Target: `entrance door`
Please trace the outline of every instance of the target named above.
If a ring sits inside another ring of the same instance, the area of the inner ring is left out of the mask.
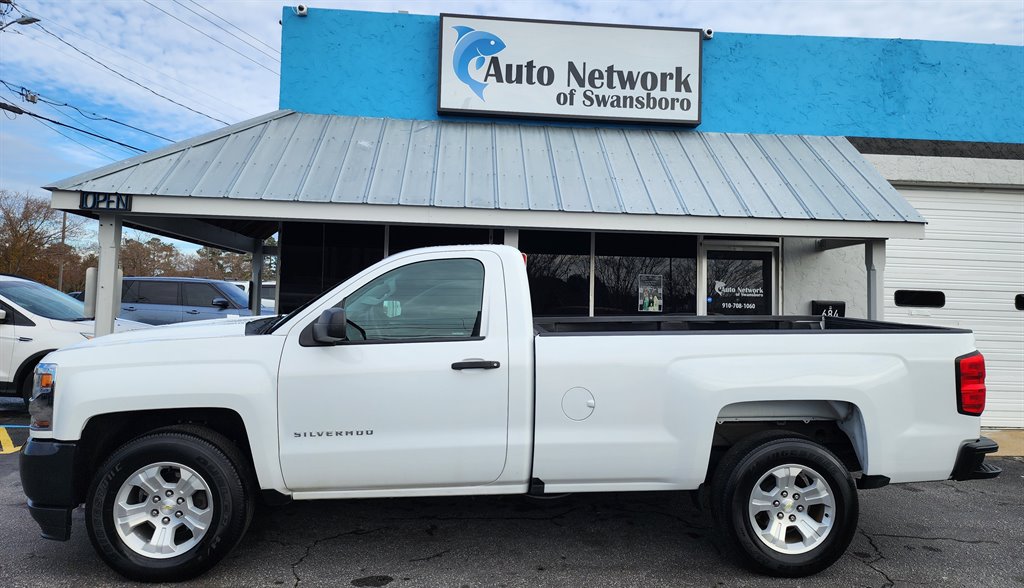
[[[717,250],[709,249],[707,253],[706,306],[708,315],[771,315],[775,313],[773,252],[764,250]]]
[[[335,346],[316,346],[309,335],[316,312],[290,330],[281,362],[279,392],[281,464],[287,486],[294,491],[377,489],[414,486],[428,488],[484,485],[497,479],[504,468],[507,442],[508,396],[508,347],[503,279],[499,257],[490,252],[426,253],[384,266],[351,292],[342,292],[332,306],[346,309],[349,340]]]

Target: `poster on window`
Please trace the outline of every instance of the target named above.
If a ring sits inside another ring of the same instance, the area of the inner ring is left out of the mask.
[[[640,274],[638,280],[638,311],[643,312],[661,312],[663,304],[663,276],[659,274]]]

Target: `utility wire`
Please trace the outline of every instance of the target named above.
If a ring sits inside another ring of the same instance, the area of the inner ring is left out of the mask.
[[[262,68],[278,76],[281,75],[277,72],[254,59],[210,35],[187,22],[162,9],[148,0],[142,0],[147,4],[157,10],[221,45]]]
[[[40,24],[36,23],[37,26],[46,33],[102,67],[129,82],[155,95],[190,111],[225,125],[230,124],[222,120],[197,110],[159,93],[112,68],[103,63],[91,55],[65,40],[59,36],[51,32]]]
[[[33,119],[67,139],[113,162],[118,160],[76,139],[47,123],[38,119]]]
[[[74,130],[80,133],[94,137],[134,150],[140,153],[145,153],[145,150],[90,131],[49,118],[23,109],[12,102],[0,97],[3,101],[0,105],[0,109],[6,110],[18,114],[25,114],[35,118],[43,120],[59,126]]]
[[[101,65],[96,61],[90,60],[79,53],[73,53],[63,46],[53,43],[48,40],[43,38],[42,34],[35,35],[30,35],[23,32],[15,31],[15,33],[23,36],[51,50],[71,58],[83,61],[87,65],[105,73],[109,73],[106,68]],[[176,92],[181,96],[190,95],[155,81],[128,69],[131,74],[138,75],[141,80],[153,87],[160,88],[168,92],[173,96]],[[233,116],[215,108],[210,109],[221,117],[230,118]],[[251,113],[246,116],[253,116]],[[219,120],[214,117],[213,120]]]
[[[234,28],[263,46],[280,55],[280,51],[277,49],[249,33],[247,31],[209,9],[203,6],[194,0],[189,0],[189,2],[223,22]]]
[[[280,65],[280,60],[274,56],[261,49],[255,45],[226,29],[209,18],[197,12],[181,2],[181,0],[172,0],[177,4],[210,24],[257,51],[266,56]]]
[[[47,23],[55,26],[70,34],[85,40],[107,51],[115,53],[123,58],[158,74],[163,78],[174,82],[193,91],[204,95],[226,106],[236,109],[241,110],[246,117],[251,117],[255,114],[235,104],[230,103],[218,97],[164,72],[155,70],[151,65],[144,63],[117,49],[87,36],[78,29],[72,29],[48,18]],[[147,82],[172,92],[175,90],[145,77],[144,75],[136,74]],[[41,17],[37,14],[20,7],[18,11],[31,16]],[[230,118],[232,116],[214,107],[208,107],[219,114]],[[46,45],[38,39],[26,35],[26,37]],[[10,28],[7,32],[21,33]]]
[[[0,84],[3,84],[9,90],[16,93],[22,94],[26,92],[32,93],[45,103],[55,106],[59,106],[71,108],[78,112],[83,116],[91,120],[108,121],[163,140],[173,143],[175,140],[145,130],[127,123],[95,113],[91,113],[84,111],[80,108],[70,104],[52,100],[39,93],[32,92],[23,86],[17,88],[11,83],[4,80],[0,79]]]

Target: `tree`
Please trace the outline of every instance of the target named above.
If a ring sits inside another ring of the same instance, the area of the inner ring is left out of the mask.
[[[126,238],[122,240],[122,246],[120,256],[120,266],[125,276],[175,276],[186,275],[189,269],[187,259],[172,244],[166,243],[156,237],[152,237],[144,241],[141,233],[137,233],[135,238]]]
[[[56,286],[62,261],[65,268],[76,265],[80,260],[78,254],[66,244],[81,237],[83,233],[83,220],[76,217],[68,217],[66,226],[62,228],[62,213],[51,208],[46,199],[0,189],[0,272],[15,274],[51,285]]]

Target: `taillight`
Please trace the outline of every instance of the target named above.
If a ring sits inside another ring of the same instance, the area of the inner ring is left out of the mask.
[[[957,401],[957,409],[960,414],[972,416],[980,416],[984,411],[986,400],[986,394],[985,377],[986,373],[984,358],[982,354],[977,351],[957,358],[955,362]]]

